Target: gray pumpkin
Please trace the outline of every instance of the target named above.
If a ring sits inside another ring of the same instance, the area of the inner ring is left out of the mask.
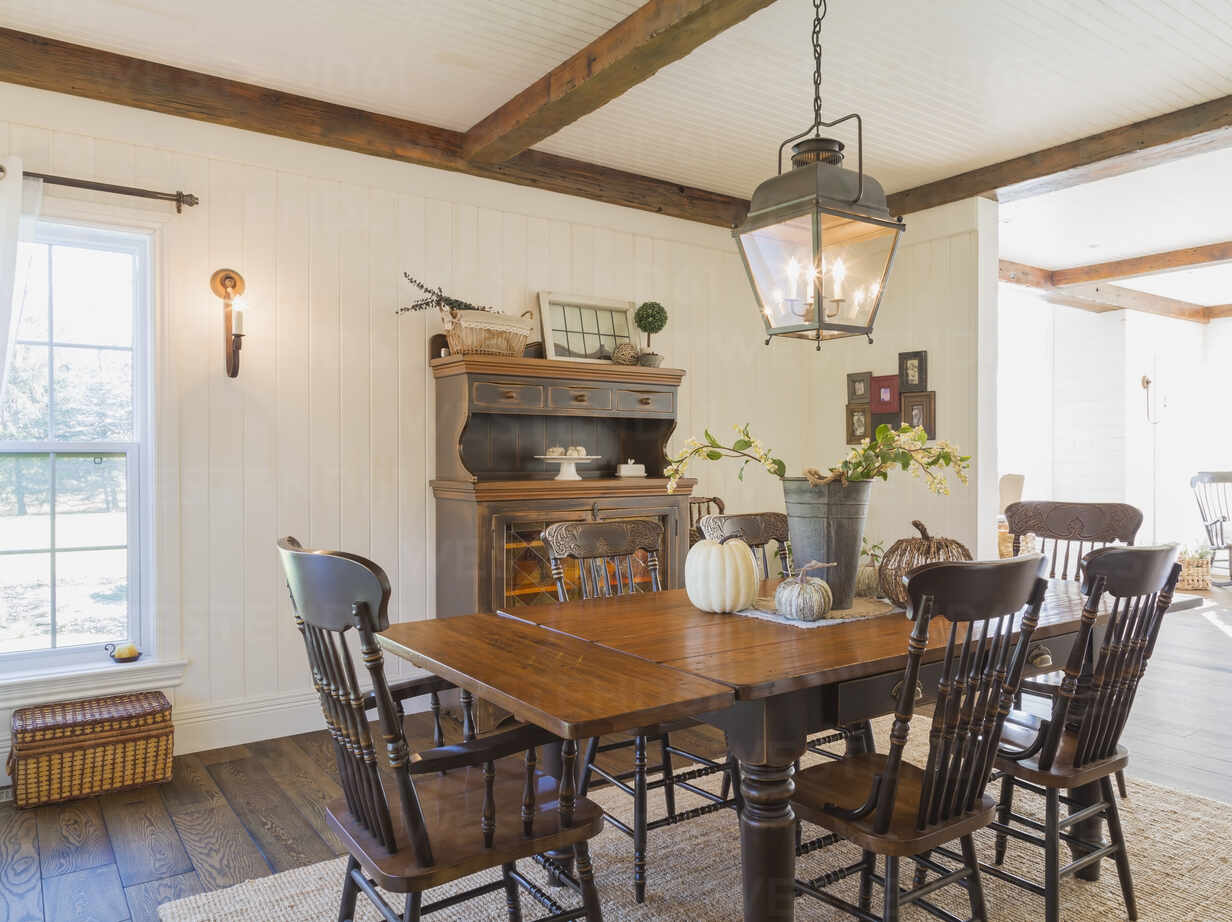
[[[807,570],[833,565],[814,561],[800,568],[797,576],[785,579],[776,587],[775,598],[775,606],[778,613],[789,619],[809,622],[824,619],[833,606],[833,594],[828,584],[823,579],[805,576]]]

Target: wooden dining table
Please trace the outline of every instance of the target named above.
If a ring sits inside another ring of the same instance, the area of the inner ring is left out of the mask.
[[[867,721],[893,711],[905,664],[910,621],[886,604],[883,615],[808,629],[742,615],[705,613],[693,607],[681,589],[396,624],[378,637],[383,649],[571,742],[690,717],[721,729],[741,768],[744,806],[740,816],[744,922],[789,922],[794,918],[796,843],[792,798],[794,763],[804,754],[807,735],[840,726],[866,728],[850,735],[849,750],[873,746]],[[1064,665],[1075,640],[1084,598],[1073,581],[1051,581],[1028,657],[1027,675],[1050,671]],[[949,623],[941,616],[933,620],[920,674],[919,704],[934,697]],[[1094,802],[1099,790],[1071,792],[1077,803]],[[1091,841],[1100,831],[1074,826],[1080,838]],[[758,596],[772,596],[776,580],[761,585]],[[1098,862],[1084,870],[1098,875]]]

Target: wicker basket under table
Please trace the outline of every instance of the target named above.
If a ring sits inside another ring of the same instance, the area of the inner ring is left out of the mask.
[[[173,733],[171,706],[163,692],[150,691],[19,708],[12,713],[11,752],[7,761],[17,807],[29,807],[171,780],[172,771]]]

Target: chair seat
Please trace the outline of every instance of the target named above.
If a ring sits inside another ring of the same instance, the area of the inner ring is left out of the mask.
[[[871,791],[874,777],[886,770],[887,755],[878,753],[865,753],[809,767],[796,774],[796,791],[792,804],[798,816],[834,832],[862,847],[882,855],[911,856],[944,844],[988,825],[994,819],[995,803],[987,794],[981,797],[971,812],[920,830],[916,826],[924,774],[921,769],[904,761],[900,767],[894,807],[889,829],[885,834],[874,833],[872,814],[857,820],[845,819],[824,811],[825,804],[833,804],[841,808],[854,809],[862,806]]]
[[[427,829],[435,863],[424,868],[411,849],[401,815],[401,802],[394,784],[385,783],[399,850],[390,854],[351,814],[343,797],[327,804],[327,820],[368,874],[385,890],[402,893],[421,891],[493,867],[589,839],[602,831],[604,820],[600,807],[581,796],[575,802],[573,827],[560,828],[557,779],[536,771],[536,803],[531,836],[524,836],[521,809],[526,770],[522,758],[509,758],[495,762],[495,830],[492,848],[485,848],[480,824],[486,787],[481,766],[416,777],[415,787]]]
[[[996,769],[1019,779],[1048,788],[1076,788],[1095,781],[1124,769],[1128,763],[1128,751],[1119,745],[1114,756],[1075,767],[1073,761],[1078,739],[1076,734],[1067,730],[1061,737],[1055,760],[1048,770],[1039,769],[1039,754],[1017,761],[998,756],[995,763]],[[1039,722],[1033,717],[1015,712],[1008,717],[1003,730],[1001,744],[1003,748],[1020,750],[1028,748],[1036,738]]]

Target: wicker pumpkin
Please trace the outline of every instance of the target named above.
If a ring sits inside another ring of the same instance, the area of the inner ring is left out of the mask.
[[[855,596],[862,598],[875,598],[880,592],[879,571],[877,566],[869,564],[863,566],[858,570],[855,585]]]
[[[778,613],[789,619],[809,622],[824,619],[833,606],[833,595],[828,583],[818,578],[806,576],[806,570],[819,568],[827,565],[814,561],[800,568],[797,576],[785,579],[776,587],[775,598],[775,607]]]
[[[905,538],[895,542],[883,558],[880,570],[880,587],[885,596],[900,606],[906,606],[907,598],[903,577],[914,568],[927,563],[946,561],[969,561],[973,559],[968,549],[955,539],[932,537],[922,522],[913,519],[912,525],[920,532],[920,537]]]

